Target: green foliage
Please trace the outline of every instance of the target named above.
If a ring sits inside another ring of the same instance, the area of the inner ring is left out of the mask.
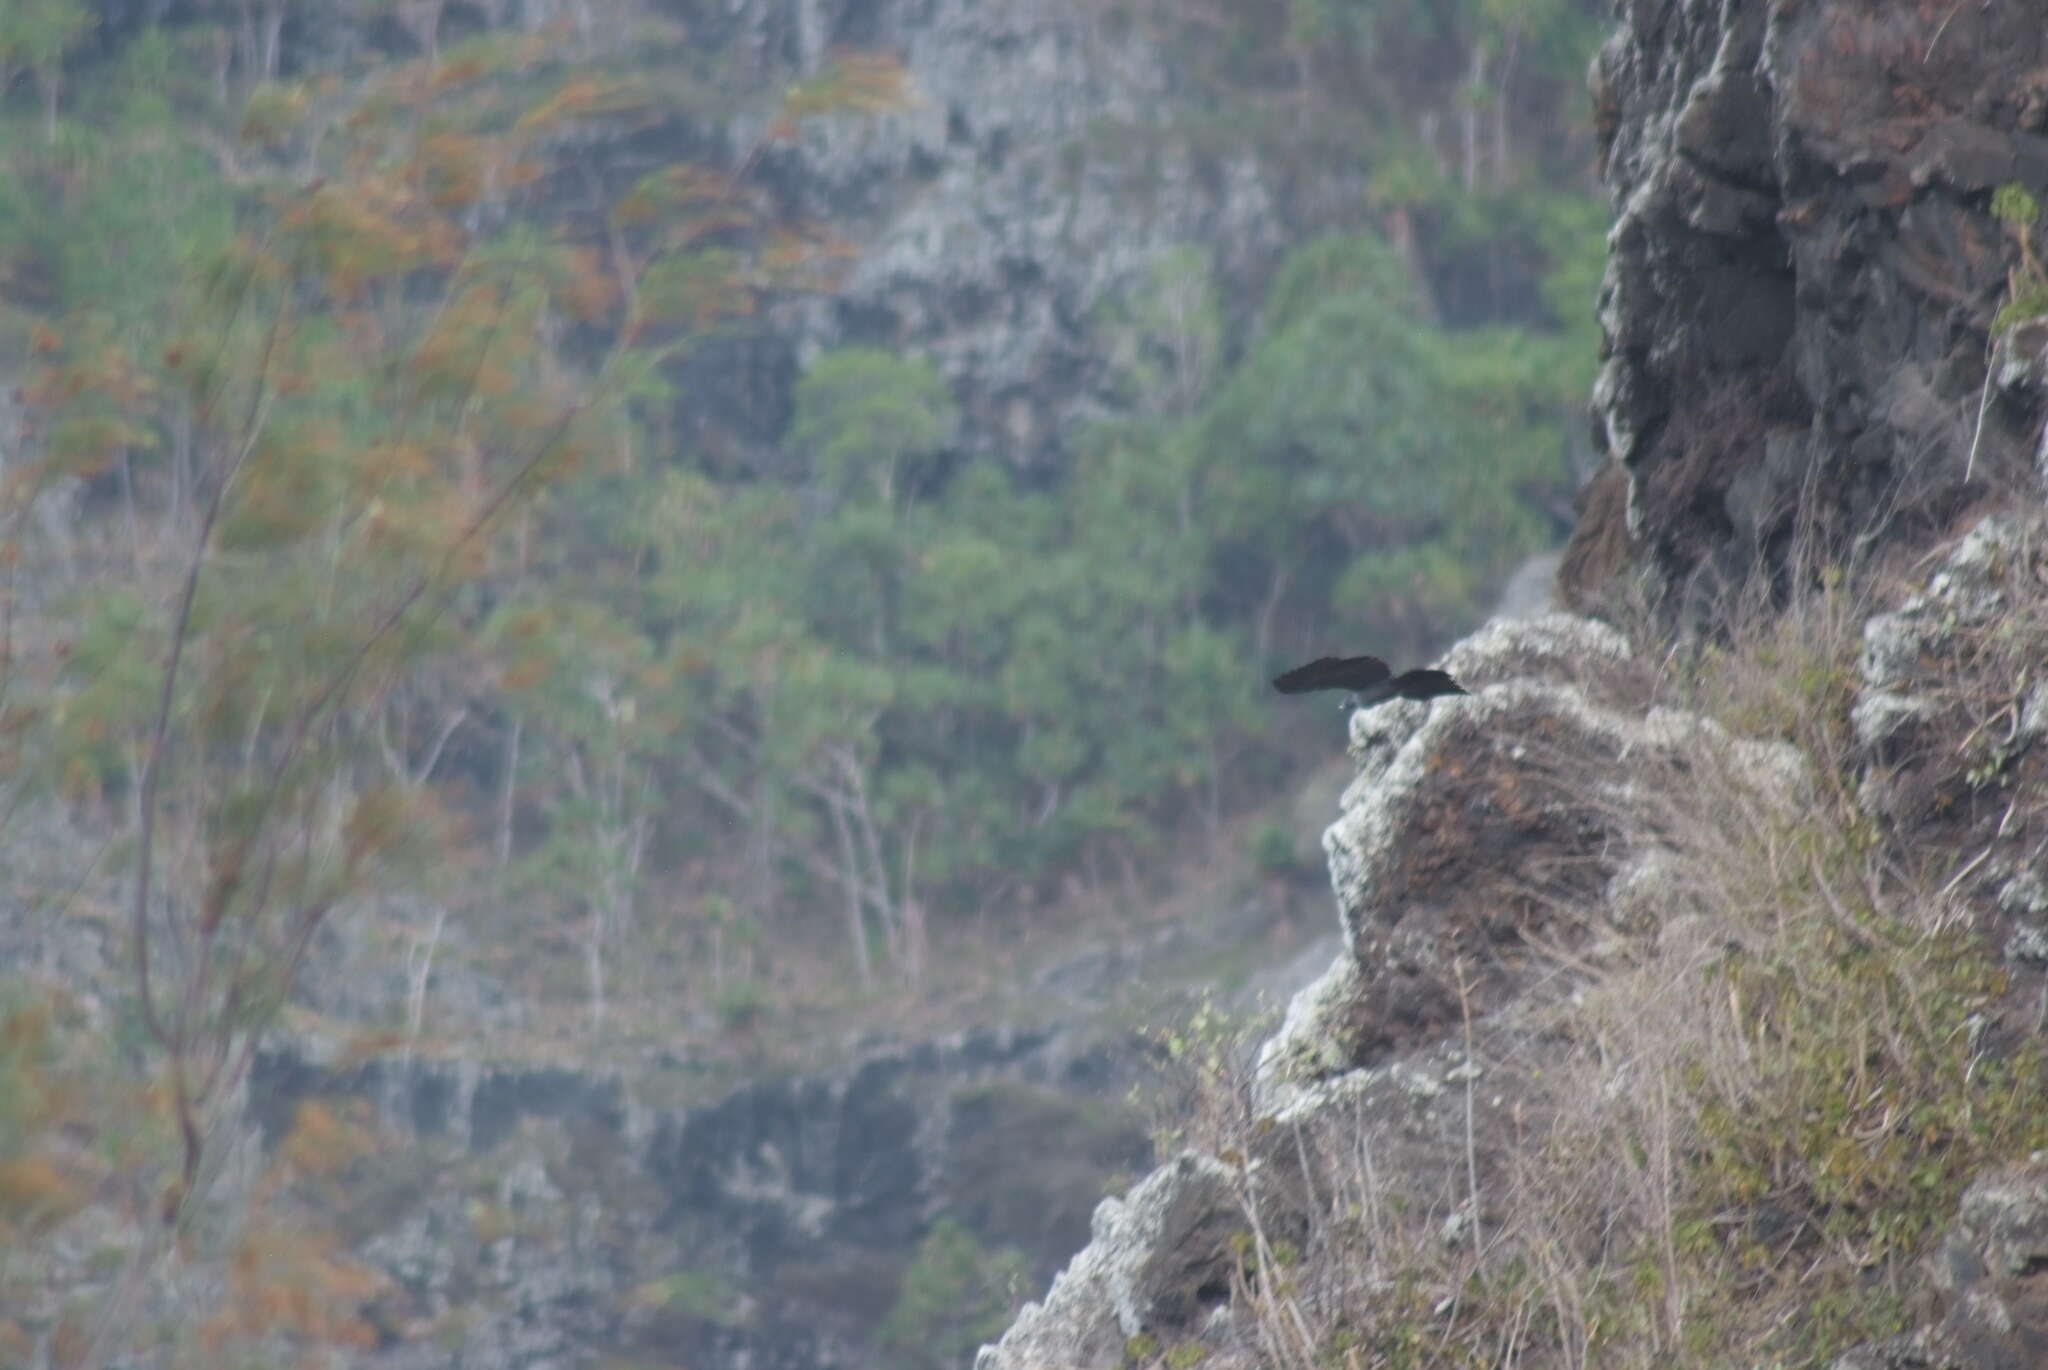
[[[2039,204],[2034,195],[2022,184],[2015,182],[2002,185],[1994,191],[1990,204],[1992,215],[2006,225],[2023,232],[2032,228],[2039,218]]]
[[[2014,293],[2002,304],[1991,325],[1994,334],[2003,333],[2028,322],[2048,315],[2048,282],[2028,281],[2021,289]]]
[[[628,1304],[635,1308],[723,1327],[744,1325],[744,1302],[719,1271],[701,1268],[686,1268],[636,1287],[628,1297]]]
[[[949,439],[955,422],[952,398],[930,362],[857,346],[826,354],[806,372],[796,390],[795,413],[788,436],[792,446],[810,457],[816,481],[836,500],[873,499],[886,509],[895,507],[901,482],[914,473],[914,464],[935,455]]]
[[[209,16],[108,41],[111,55],[75,61],[58,138],[9,138],[0,183],[0,280],[10,352],[28,365],[51,477],[95,482],[96,518],[126,489],[144,518],[191,496],[195,454],[217,459],[236,416],[260,416],[194,598],[203,672],[173,708],[209,756],[261,761],[262,739],[310,678],[345,679],[307,756],[404,776],[472,834],[494,834],[501,889],[622,938],[655,910],[725,896],[743,919],[842,917],[848,951],[910,966],[925,921],[1060,890],[1078,869],[1145,860],[1198,815],[1210,823],[1285,770],[1288,753],[1249,664],[1331,621],[1394,652],[1429,652],[1477,612],[1506,568],[1548,532],[1530,509],[1565,486],[1562,430],[1587,368],[1586,301],[1599,242],[1593,203],[1531,166],[1468,186],[1429,144],[1355,133],[1358,115],[1441,87],[1478,109],[1472,65],[1542,88],[1582,6],[1483,0],[1435,9],[1406,2],[1238,15],[1236,75],[1258,71],[1287,25],[1321,45],[1302,73],[1318,109],[1346,109],[1344,167],[1370,162],[1374,209],[1420,216],[1400,251],[1367,234],[1314,242],[1283,265],[1256,320],[1237,318],[1217,264],[1192,245],[1169,249],[1089,319],[1118,412],[1069,431],[1065,465],[1027,473],[959,448],[956,400],[931,360],[864,345],[825,352],[797,379],[779,453],[701,434],[684,369],[713,340],[743,341],[777,297],[826,284],[848,251],[825,225],[789,221],[752,174],[759,152],[806,122],[899,109],[908,89],[894,59],[843,51],[776,97],[758,146],[730,167],[689,161],[640,169],[618,195],[551,174],[580,133],[680,105],[729,116],[733,93],[712,79],[680,96],[646,77],[647,49],[586,67],[543,34],[484,33],[425,60],[278,79]],[[84,803],[114,804],[135,781],[163,606],[96,577],[60,596],[72,620],[33,751],[37,782]],[[1438,241],[1493,258],[1529,295],[1502,331],[1437,326]],[[352,632],[408,600],[418,619],[358,660]],[[709,928],[663,927],[680,956],[705,951]],[[1246,137],[1292,137],[1264,116],[1240,121]],[[512,452],[547,451],[506,490]],[[311,759],[280,773],[310,796]],[[599,376],[602,401],[560,406]],[[463,534],[497,490],[507,506]]]
[[[43,73],[54,69],[73,46],[94,26],[94,17],[82,0],[11,0],[8,9],[0,15],[0,73],[12,67]]]
[[[768,993],[756,980],[744,979],[729,982],[719,987],[714,996],[714,1010],[727,1029],[742,1030],[755,1026],[770,1009]]]
[[[2039,204],[2028,189],[2016,182],[1998,188],[1991,200],[1992,215],[2006,226],[2019,251],[2019,266],[2010,274],[2007,297],[1990,326],[1994,336],[2048,314],[2048,279],[2034,250],[2032,235],[2040,213]]]
[[[1313,865],[1304,859],[1297,848],[1292,827],[1279,819],[1269,819],[1259,824],[1251,834],[1247,846],[1253,865],[1262,874],[1277,878],[1293,878],[1301,875]]]
[[[1183,246],[1165,251],[1153,264],[1144,283],[1129,296],[1101,307],[1095,330],[1134,414],[1178,419],[1187,416],[1207,395],[1217,375],[1224,338],[1222,307],[1208,263],[1197,249]]]
[[[2048,1145],[2048,1091],[2036,1062],[1980,1055],[1977,1028],[2002,987],[2002,974],[1973,935],[1960,929],[1932,936],[1867,912],[1855,930],[1824,923],[1804,926],[1765,964],[1734,955],[1715,970],[1742,1011],[1760,1069],[1739,1099],[1708,1093],[1700,1112],[1703,1149],[1691,1166],[1695,1187],[1680,1226],[1703,1288],[1731,1288],[1746,1280],[1795,1277],[1788,1261],[1807,1270],[1799,1280],[1808,1313],[1767,1348],[1799,1364],[1824,1362],[1845,1347],[1903,1330],[1904,1311],[1890,1290],[1863,1277],[1866,1269],[1901,1267],[1917,1257],[1952,1214],[1963,1185],[1989,1164]],[[1717,1317],[1739,1327],[1730,1308],[1708,1313],[1700,1335],[1711,1338]],[[1804,1251],[1845,1253],[1849,1262],[1811,1263]]]
[[[1029,1270],[1022,1256],[1013,1250],[986,1251],[967,1228],[944,1216],[933,1225],[903,1277],[896,1300],[879,1328],[879,1341],[906,1370],[942,1370],[969,1359],[979,1345],[997,1338],[1009,1321],[1029,1279]]]
[[[1211,464],[1219,533],[1255,553],[1276,574],[1298,572],[1301,549],[1333,546],[1343,561],[1318,576],[1337,611],[1375,636],[1427,651],[1430,632],[1473,616],[1481,599],[1515,561],[1541,545],[1545,533],[1522,492],[1563,483],[1566,474],[1549,387],[1553,380],[1518,360],[1519,334],[1448,334],[1415,324],[1416,292],[1385,249],[1366,239],[1327,239],[1299,252],[1276,281],[1267,311],[1274,325],[1223,389],[1204,419],[1200,440]]]

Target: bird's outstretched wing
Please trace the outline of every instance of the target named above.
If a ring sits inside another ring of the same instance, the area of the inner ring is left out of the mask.
[[[1446,695],[1461,695],[1469,693],[1445,671],[1429,668],[1409,670],[1388,682],[1388,693],[1412,700],[1425,700]]]
[[[1350,658],[1323,657],[1274,677],[1272,685],[1278,692],[1297,693],[1329,689],[1364,690],[1387,680],[1391,673],[1386,663],[1370,655]]]

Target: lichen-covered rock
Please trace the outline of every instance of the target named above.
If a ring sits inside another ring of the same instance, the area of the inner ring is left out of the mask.
[[[843,339],[915,346],[935,359],[964,407],[969,444],[1033,462],[1052,452],[1070,411],[1107,398],[1100,344],[1087,329],[1098,304],[1140,281],[1170,248],[1196,245],[1224,277],[1240,277],[1284,248],[1283,217],[1258,165],[1244,156],[1217,161],[1159,126],[1155,113],[1180,95],[1172,66],[1141,25],[1118,31],[1069,0],[941,0],[936,5],[878,7],[875,41],[904,53],[919,98],[906,112],[846,124],[800,149],[804,169],[837,204],[893,182],[899,206],[876,229],[836,296],[811,310],[810,345]]]
[[[1246,1228],[1229,1169],[1216,1159],[1185,1151],[1121,1198],[1106,1198],[1095,1212],[1092,1240],[1055,1279],[1043,1302],[1027,1304],[1000,1342],[981,1349],[975,1370],[1090,1370],[1122,1364],[1127,1341],[1142,1334],[1157,1337],[1198,1324],[1213,1307],[1227,1302],[1232,1235]]]
[[[935,1214],[950,1216],[988,1252],[1015,1251],[1044,1275],[1081,1245],[1106,1178],[1144,1163],[1151,1150],[1133,1113],[1101,1097],[1127,1087],[1133,1046],[1116,1030],[981,1030],[871,1054],[839,1070],[755,1083],[689,1107],[648,1099],[657,1086],[636,1071],[353,1054],[330,1041],[280,1043],[259,1053],[249,1083],[244,1174],[219,1189],[245,1194],[311,1103],[336,1116],[376,1117],[388,1135],[409,1139],[350,1173],[343,1245],[381,1287],[364,1316],[387,1340],[375,1363],[391,1370],[434,1370],[455,1363],[549,1370],[603,1354],[713,1366],[860,1366],[884,1363],[877,1332]],[[1187,1195],[1155,1213],[1161,1240],[1186,1238]],[[1150,1272],[1133,1270],[1125,1301],[1142,1300]]]
[[[1925,583],[1891,611],[1874,616],[1865,624],[1851,719],[1863,777],[1858,797],[1867,812],[1897,826],[1940,825],[1975,849],[1965,890],[1982,893],[1981,905],[2018,918],[2042,911],[2029,905],[2027,875],[2039,861],[2035,808],[2024,799],[2048,772],[2048,702],[2041,698],[2039,663],[2048,647],[2048,525],[2037,511],[2011,508],[1978,520],[1952,546],[1921,558]]]
[[[1707,748],[1730,754],[1759,787],[1791,795],[1804,780],[1801,765],[1786,749],[1735,738],[1698,716],[1647,705],[1643,673],[1618,634],[1586,619],[1555,615],[1490,626],[1452,648],[1445,664],[1473,692],[1466,698],[1388,705],[1354,714],[1352,744],[1363,765],[1324,838],[1346,944],[1333,971],[1299,997],[1261,1056],[1262,1083],[1270,1089],[1366,1064],[1394,1050],[1433,1040],[1511,998],[1521,986],[1504,951],[1532,936],[1583,947],[1595,947],[1607,932],[1641,921],[1625,895],[1655,847],[1634,821],[1630,774],[1635,767],[1677,764]]]
[[[1621,25],[1598,59],[1593,81],[1607,177],[1618,209],[1599,312],[1608,350],[1595,392],[1599,437],[1627,477],[1628,494],[1581,521],[1568,598],[1591,599],[1613,559],[1585,555],[1625,521],[1630,554],[1685,619],[1711,619],[1726,586],[1814,548],[1922,539],[1962,507],[1966,480],[2011,480],[2043,462],[2041,329],[2014,329],[1991,357],[1990,328],[2020,254],[2007,229],[1990,214],[1991,191],[2008,183],[2048,186],[2048,129],[2041,96],[2048,32],[2033,5],[1738,0],[1716,5],[1653,0],[1616,6]]]
[[[1555,615],[1490,625],[1452,648],[1444,663],[1473,694],[1425,703],[1392,703],[1353,714],[1352,749],[1361,767],[1325,837],[1344,940],[1328,972],[1293,997],[1280,1030],[1261,1047],[1250,1089],[1253,1117],[1232,1168],[1186,1156],[1132,1193],[1144,1222],[1122,1203],[1099,1211],[1096,1240],[998,1346],[985,1350],[977,1370],[1091,1370],[1116,1364],[1130,1335],[1192,1332],[1215,1235],[1258,1205],[1269,1227],[1297,1220],[1307,1228],[1329,1154],[1369,1155],[1379,1201],[1432,1219],[1439,1241],[1464,1242],[1495,1219],[1475,1197],[1474,1177],[1498,1177],[1544,1108],[1544,1013],[1570,987],[1534,949],[1538,939],[1594,964],[1644,927],[1659,871],[1657,830],[1634,791],[1643,776],[1696,765],[1731,774],[1760,802],[1799,803],[1808,778],[1789,748],[1737,739],[1702,717],[1652,705],[1652,681],[1618,633],[1585,619]],[[1165,1280],[1129,1297],[1133,1269]]]
[[[1955,545],[1921,593],[1914,594],[1894,610],[1871,617],[1864,627],[1864,648],[1859,665],[1861,688],[1852,716],[1858,740],[1864,748],[1876,748],[1910,724],[1929,717],[1939,708],[1933,695],[1948,688],[1955,672],[1958,631],[1987,625],[2006,608],[2013,572],[2030,558],[2028,543],[2034,533],[2027,521],[2006,515],[1982,519]]]
[[[1913,1333],[1853,1351],[1835,1361],[1834,1370],[2035,1370],[2048,1362],[2048,1153],[2037,1153],[2025,1161],[1996,1170],[1972,1182],[1960,1201],[1956,1223],[1924,1265],[1942,1306],[1940,1320]]]

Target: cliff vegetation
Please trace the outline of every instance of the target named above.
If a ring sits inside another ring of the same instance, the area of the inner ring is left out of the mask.
[[[1511,568],[1562,533],[1577,480],[1600,225],[1576,89],[1596,29],[1580,2],[1189,5],[682,3],[678,0],[19,0],[0,9],[0,926],[9,1006],[0,1057],[0,1359],[75,1366],[327,1353],[538,1365],[569,1348],[831,1358],[963,1350],[1072,1239],[1079,1168],[995,1205],[904,1157],[975,1166],[991,1120],[1070,1118],[1033,1094],[977,1102],[928,1084],[947,1070],[1051,1089],[1114,1072],[975,1043],[864,1061],[846,1080],[733,1089],[751,1069],[852,1058],[864,1025],[915,1021],[919,994],[987,995],[997,949],[1082,908],[1141,902],[1189,850],[1218,850],[1329,741],[1258,706],[1267,665],[1344,638],[1422,654],[1477,618]],[[1099,1171],[1127,1163],[1127,1129],[1101,1116],[1081,1153]]]

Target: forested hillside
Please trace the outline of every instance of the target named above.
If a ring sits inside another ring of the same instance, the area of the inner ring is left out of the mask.
[[[1220,158],[1253,154],[1327,207],[1262,288],[1227,289],[1198,245],[1163,252],[1087,317],[1091,402],[1071,406],[1055,469],[964,438],[957,377],[886,333],[804,344],[752,405],[736,357],[777,347],[793,311],[829,302],[887,206],[833,220],[806,213],[802,147],[910,116],[924,98],[896,51],[836,48],[801,77],[706,45],[688,7],[393,5],[122,6],[34,0],[9,11],[7,167],[0,197],[15,579],[11,783],[108,832],[155,820],[203,874],[205,846],[251,846],[311,816],[292,786],[317,774],[322,808],[427,804],[448,820],[466,897],[521,901],[581,942],[590,1012],[603,1014],[608,963],[721,937],[738,947],[786,918],[832,919],[850,972],[913,967],[929,926],[990,903],[1020,910],[1071,871],[1154,858],[1163,837],[1243,805],[1284,772],[1289,754],[1256,696],[1264,665],[1314,643],[1425,652],[1469,621],[1518,558],[1554,539],[1571,492],[1597,230],[1575,91],[1591,33],[1584,7],[1552,3],[1251,8],[1227,21],[1162,3],[1092,17],[1142,28],[1186,67],[1185,115]],[[1110,157],[1142,130],[1108,130],[1065,156]],[[668,989],[741,995],[742,971],[719,987],[678,972]],[[268,760],[283,789],[229,799]]]
[[[411,1052],[628,1039],[749,1052],[794,1009],[917,985],[1073,892],[1160,878],[1332,748],[1336,722],[1267,708],[1262,680],[1291,655],[1343,648],[1419,659],[1476,621],[1514,565],[1560,538],[1579,477],[1601,236],[1581,78],[1597,32],[1592,0],[1009,4],[906,15],[885,4],[700,5],[652,0],[10,0],[0,11],[0,519],[5,557],[0,859],[17,1016],[0,1063],[0,1213],[12,1232],[58,1234],[89,1193],[188,1232],[226,1161],[211,1146],[264,1035],[294,1003]],[[62,1158],[64,1126],[126,1152],[111,1170]],[[77,1354],[101,1358],[126,1330],[100,1319]],[[139,1282],[163,1248],[112,1243]]]

